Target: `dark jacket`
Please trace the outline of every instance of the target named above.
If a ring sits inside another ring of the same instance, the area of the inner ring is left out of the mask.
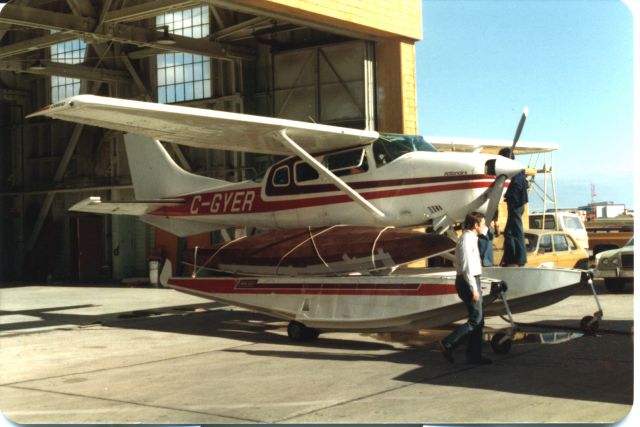
[[[527,192],[528,186],[524,173],[524,171],[522,171],[516,175],[512,178],[506,193],[505,194],[505,199],[508,204],[516,207],[520,207],[525,205],[528,201],[528,196]]]

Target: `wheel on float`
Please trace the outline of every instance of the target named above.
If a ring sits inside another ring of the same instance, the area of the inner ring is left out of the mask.
[[[310,328],[299,322],[295,321],[289,322],[287,330],[288,336],[292,341],[297,342],[312,341],[318,338],[320,332],[316,329]]]
[[[503,332],[499,332],[494,335],[491,340],[491,346],[494,353],[499,354],[506,354],[510,351],[512,343],[512,338]]]
[[[595,317],[591,316],[586,316],[581,319],[580,324],[580,328],[585,334],[590,335],[594,335],[596,332],[599,326],[599,322],[597,321],[591,323]]]
[[[287,330],[288,336],[292,341],[298,342],[303,341],[305,326],[301,323],[294,321],[289,322]]]

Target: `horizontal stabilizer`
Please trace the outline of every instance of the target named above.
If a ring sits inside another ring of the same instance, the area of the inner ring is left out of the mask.
[[[100,197],[90,197],[73,205],[69,210],[71,211],[104,214],[128,215],[139,216],[143,215],[149,211],[164,206],[174,206],[183,204],[185,200],[179,199],[138,200],[126,201],[109,201],[103,202]]]

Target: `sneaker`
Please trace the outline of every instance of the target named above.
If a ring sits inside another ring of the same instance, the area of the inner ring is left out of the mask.
[[[454,360],[452,352],[452,348],[448,347],[441,341],[439,341],[438,344],[439,349],[446,360],[451,363],[454,363]]]
[[[488,365],[493,363],[494,362],[490,359],[485,357],[480,357],[479,359],[467,360],[467,363],[471,364],[480,365]]]

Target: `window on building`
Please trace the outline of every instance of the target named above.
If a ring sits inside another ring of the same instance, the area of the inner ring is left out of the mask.
[[[84,62],[85,57],[86,45],[82,40],[73,40],[66,42],[52,45],[50,55],[52,62],[56,62],[68,64],[78,64]],[[80,93],[80,79],[60,76],[51,76],[51,101],[56,102],[70,96],[76,95]]]
[[[169,103],[180,102],[211,97],[211,62],[209,57],[179,52],[157,55],[157,87],[158,103]],[[167,26],[170,33],[186,37],[201,38],[209,35],[209,14],[207,5],[195,8],[163,14],[156,17],[156,25],[159,30]]]

